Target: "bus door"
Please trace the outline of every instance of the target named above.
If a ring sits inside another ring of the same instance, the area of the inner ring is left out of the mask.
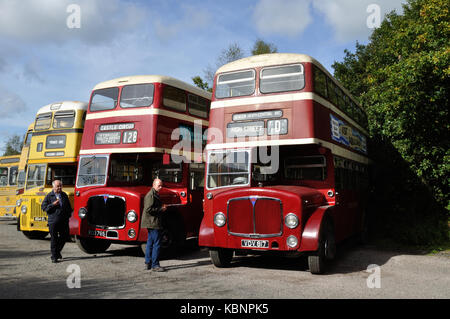
[[[190,211],[192,212],[193,222],[194,227],[199,226],[203,217],[203,212],[204,185],[205,163],[190,163],[189,166],[189,191]],[[191,231],[196,232],[196,230],[194,229]]]

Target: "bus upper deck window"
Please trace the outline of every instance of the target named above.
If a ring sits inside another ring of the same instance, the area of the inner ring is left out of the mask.
[[[37,130],[42,130],[49,129],[51,124],[52,114],[53,113],[46,113],[42,114],[39,114],[36,118],[36,120],[34,130],[39,131]]]
[[[115,108],[117,104],[119,89],[116,87],[110,88],[101,89],[94,91],[91,99],[90,108],[91,111],[95,111],[110,110]]]
[[[75,116],[75,111],[71,110],[69,111],[62,111],[56,112],[54,117],[53,128],[72,128],[74,124]]]
[[[217,81],[215,94],[216,98],[224,98],[241,96],[250,95],[254,93],[255,87],[255,70],[246,70],[232,73],[222,74],[217,77]]]
[[[210,103],[208,100],[198,96],[197,95],[189,94],[188,96],[189,112],[190,114],[204,118],[208,118]]]
[[[266,68],[262,69],[260,76],[260,91],[263,93],[272,93],[288,91],[299,90],[303,89],[305,84],[303,68],[303,65],[297,64],[298,65],[293,65],[274,67]]]
[[[142,107],[149,106],[153,103],[154,85],[152,84],[139,84],[137,85],[131,85],[123,87],[120,101],[120,107],[125,108]]]

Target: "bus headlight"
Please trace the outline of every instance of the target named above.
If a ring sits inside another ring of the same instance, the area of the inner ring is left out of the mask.
[[[21,212],[22,214],[26,214],[27,212],[27,206],[25,205],[24,204],[21,208]]]
[[[134,238],[136,235],[136,231],[134,229],[130,229],[128,232],[129,239],[130,238]]]
[[[221,212],[214,214],[214,224],[219,227],[220,227],[224,226],[226,222],[226,218],[224,214]]]
[[[286,243],[288,247],[293,248],[297,246],[298,244],[298,239],[294,236],[292,235],[287,238]]]
[[[16,202],[16,206],[19,207],[20,207],[22,200],[23,199],[18,199]]]
[[[80,219],[84,219],[86,217],[87,213],[87,209],[83,207],[81,208],[80,208],[78,212],[78,217],[79,215]]]
[[[127,220],[131,223],[133,223],[137,221],[137,213],[136,215],[135,211],[132,210],[128,212],[127,216]]]
[[[293,213],[289,213],[285,218],[285,224],[288,228],[293,229],[297,227],[299,223],[298,217],[294,214]]]

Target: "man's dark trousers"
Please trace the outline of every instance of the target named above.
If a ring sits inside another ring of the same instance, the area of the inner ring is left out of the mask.
[[[63,218],[62,219],[58,219],[49,224],[49,230],[51,237],[51,251],[52,259],[56,259],[61,258],[61,252],[69,236],[69,224],[67,219]]]
[[[69,235],[69,219],[71,215],[72,210],[69,199],[66,193],[62,192],[60,193],[61,203],[56,205],[53,205],[57,198],[57,196],[52,190],[44,199],[41,206],[43,211],[47,212],[48,216],[48,220],[49,230],[51,237],[51,255],[52,260],[56,260],[62,257],[60,253]]]

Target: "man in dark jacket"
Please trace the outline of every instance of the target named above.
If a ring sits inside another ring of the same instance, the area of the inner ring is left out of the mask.
[[[48,216],[49,231],[51,236],[51,259],[53,263],[55,263],[62,259],[61,252],[69,235],[69,219],[72,213],[72,208],[67,194],[62,191],[62,184],[60,180],[54,180],[52,184],[53,188],[51,192],[47,194],[43,201],[41,206],[42,210],[46,212]]]
[[[162,204],[159,196],[159,192],[162,187],[162,181],[159,179],[155,179],[151,190],[146,195],[144,199],[144,203],[141,226],[143,228],[147,228],[148,234],[145,257],[145,261],[147,269],[160,272],[165,271],[159,264],[160,243],[161,235],[160,231],[162,227],[161,222],[161,215],[166,210],[166,206]]]

